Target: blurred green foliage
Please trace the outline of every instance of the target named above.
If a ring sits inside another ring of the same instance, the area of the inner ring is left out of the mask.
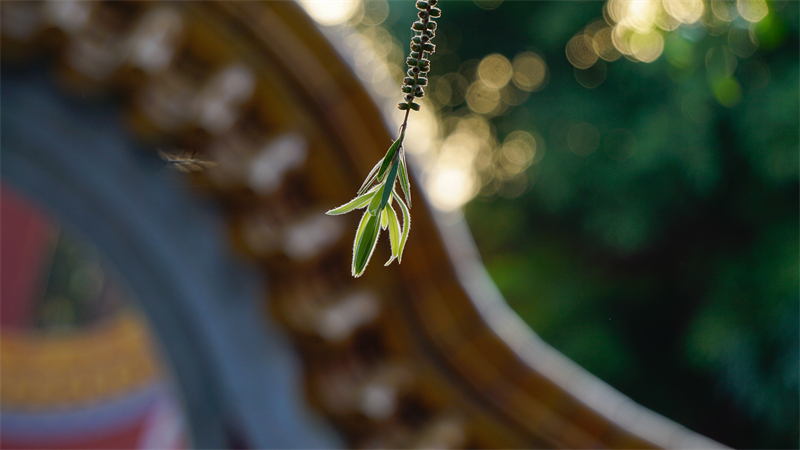
[[[740,17],[722,34],[702,25],[686,26],[665,34],[664,53],[653,63],[638,63],[622,58],[613,62],[598,62],[608,75],[594,90],[582,87],[565,55],[565,45],[575,33],[602,14],[603,2],[505,2],[490,11],[464,1],[445,3],[437,37],[443,50],[435,55],[434,73],[456,72],[463,62],[499,52],[509,58],[528,49],[542,54],[550,70],[549,84],[510,112],[492,119],[500,141],[516,128],[539,133],[546,142],[546,156],[528,169],[528,188],[522,196],[509,200],[497,195],[478,197],[464,211],[489,271],[513,308],[550,344],[638,402],[726,445],[743,448],[798,447],[798,322],[798,233],[798,110],[798,14],[798,2],[769,2],[770,14],[752,28],[760,47],[748,57],[722,55],[733,34],[749,26]],[[571,145],[586,151],[570,151],[569,130],[584,122],[598,131],[599,141]],[[405,12],[393,2],[390,19],[399,42],[407,39]]]
[[[33,304],[34,327],[50,331],[58,330],[66,331],[91,325],[100,320],[113,314],[122,308],[125,298],[120,290],[114,286],[119,286],[119,282],[114,280],[96,247],[75,231],[57,224],[52,241],[52,254],[40,270],[43,293]]]

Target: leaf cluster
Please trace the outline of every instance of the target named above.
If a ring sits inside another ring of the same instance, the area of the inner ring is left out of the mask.
[[[394,260],[402,261],[402,254],[409,234],[411,221],[410,216],[411,198],[408,171],[403,143],[410,110],[418,111],[421,107],[413,99],[423,97],[430,65],[429,57],[435,50],[435,46],[430,41],[434,37],[437,24],[433,19],[441,16],[441,10],[435,6],[438,0],[418,0],[416,4],[419,19],[413,23],[411,29],[415,32],[410,44],[411,50],[407,62],[409,68],[402,89],[405,101],[399,104],[399,109],[405,111],[405,117],[400,128],[400,136],[390,147],[385,155],[369,173],[354,199],[343,205],[326,212],[330,215],[344,214],[354,210],[366,208],[358,227],[353,246],[353,258],[351,266],[351,274],[355,277],[360,277],[366,268],[377,244],[381,230],[389,230],[392,255],[385,265],[389,265]],[[402,228],[392,204],[394,200],[400,206],[403,216]],[[399,196],[394,187],[399,178],[405,201]]]
[[[411,204],[410,187],[406,160],[402,142],[405,135],[403,130],[400,136],[391,146],[382,160],[378,162],[366,178],[354,199],[343,205],[327,212],[328,215],[338,215],[347,213],[357,209],[367,208],[358,226],[353,246],[353,258],[351,266],[351,275],[359,278],[366,268],[377,244],[381,230],[389,230],[392,255],[385,265],[389,265],[394,260],[402,261],[402,254],[409,234],[411,221],[409,208]],[[392,204],[394,200],[399,205],[403,215],[403,226],[401,226]],[[408,205],[403,200],[396,191],[395,186],[398,179]]]

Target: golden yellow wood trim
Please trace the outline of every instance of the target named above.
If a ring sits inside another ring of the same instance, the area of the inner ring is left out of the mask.
[[[125,312],[89,328],[78,331],[45,333],[4,329],[0,335],[0,395],[5,409],[12,410],[47,409],[85,405],[122,396],[150,383],[162,373],[154,355],[156,350],[143,317],[130,311]]]

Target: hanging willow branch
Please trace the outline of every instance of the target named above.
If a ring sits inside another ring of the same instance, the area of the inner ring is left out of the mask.
[[[360,277],[368,264],[377,243],[381,230],[389,229],[392,254],[386,265],[397,259],[401,263],[403,250],[409,234],[411,222],[410,213],[411,202],[410,187],[405,152],[403,145],[410,110],[419,111],[420,105],[413,100],[423,97],[430,65],[428,58],[435,50],[435,45],[430,42],[435,35],[436,23],[433,19],[440,17],[441,11],[436,6],[437,0],[421,0],[416,2],[419,20],[415,21],[411,28],[414,33],[410,43],[411,51],[406,61],[409,67],[402,89],[404,101],[398,104],[398,109],[405,111],[405,117],[399,131],[399,137],[390,147],[384,157],[375,166],[365,180],[354,199],[343,205],[326,212],[330,215],[344,214],[357,209],[366,208],[355,235],[351,273],[354,277]],[[392,205],[393,201],[399,205],[403,216],[402,228]],[[400,197],[395,188],[398,178],[405,200]]]

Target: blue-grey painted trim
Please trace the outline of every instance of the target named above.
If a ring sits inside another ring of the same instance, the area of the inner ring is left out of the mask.
[[[122,127],[120,107],[102,99],[85,102],[65,97],[50,84],[45,67],[18,73],[2,73],[0,125],[2,132],[0,176],[4,182],[46,207],[98,245],[131,286],[161,340],[179,386],[195,448],[223,448],[230,445],[231,435],[253,448],[341,448],[342,443],[326,424],[308,410],[302,387],[299,364],[288,343],[264,310],[264,282],[258,270],[229,252],[227,231],[218,208],[190,192],[179,176],[166,172],[154,154],[140,151]]]

